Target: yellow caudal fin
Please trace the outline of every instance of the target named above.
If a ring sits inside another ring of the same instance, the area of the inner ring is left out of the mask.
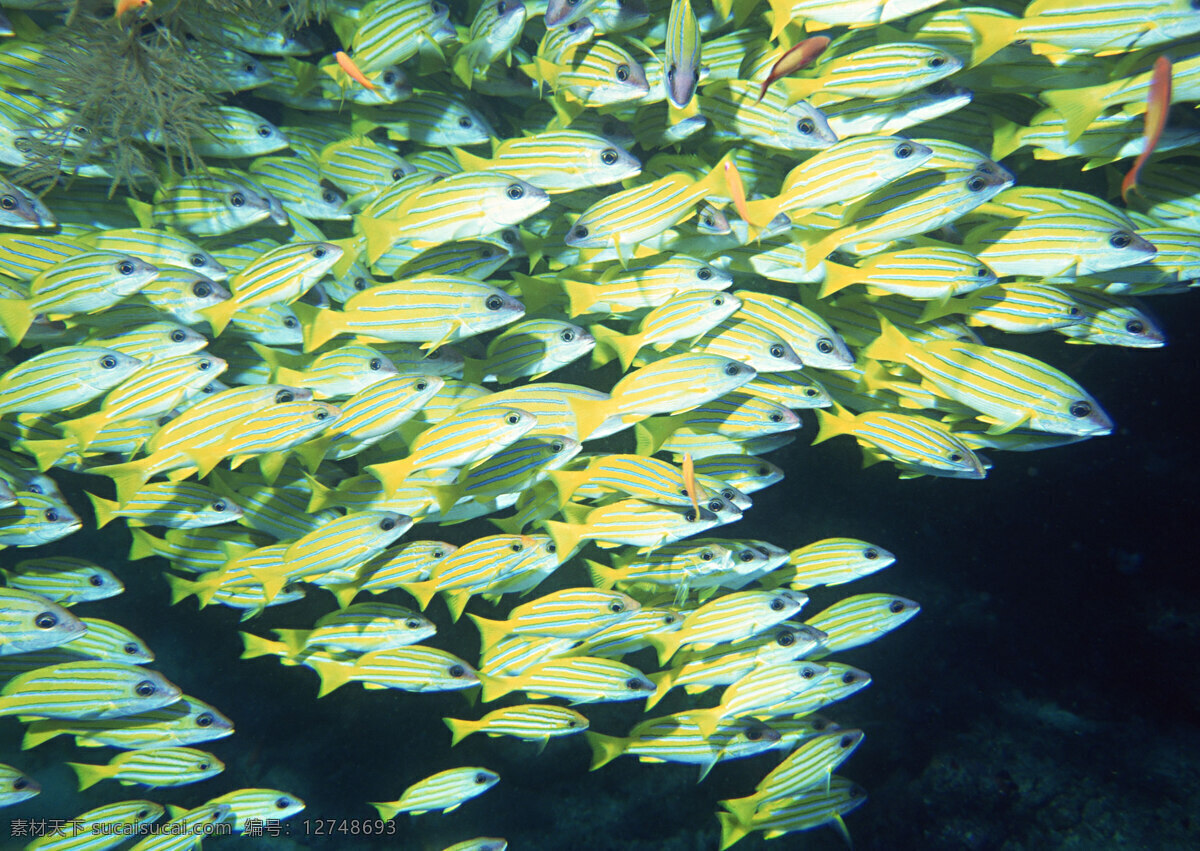
[[[918,323],[926,323],[950,315],[964,313],[967,309],[962,302],[951,298],[928,301],[918,319]]]
[[[276,629],[272,630],[283,647],[286,655],[292,657],[300,655],[305,649],[308,638],[312,634],[312,630],[294,629]]]
[[[844,265],[826,261],[824,265],[824,277],[818,294],[818,298],[825,298],[850,286],[860,281],[859,271],[856,267]]]
[[[10,343],[17,344],[23,339],[34,319],[34,312],[28,300],[1,298],[0,303],[0,328],[3,328],[5,335]]]
[[[881,335],[861,350],[861,354],[864,358],[878,360],[886,360],[898,363],[904,363],[914,348],[912,342],[890,322],[880,315]]]
[[[993,143],[990,157],[997,162],[1006,157],[1022,147],[1024,134],[1029,129],[1025,126],[997,115],[992,115],[993,131]]]
[[[377,478],[388,492],[396,492],[412,472],[415,462],[412,455],[403,458],[368,466],[364,470]]]
[[[544,520],[543,523],[546,533],[550,535],[556,546],[559,553],[572,552],[580,546],[588,529],[587,525]]]
[[[77,443],[72,439],[67,438],[60,440],[52,440],[22,441],[20,447],[33,455],[39,470],[43,472],[54,466],[64,455],[77,449]]]
[[[561,288],[566,294],[569,304],[568,314],[573,317],[590,312],[594,309],[600,297],[597,287],[593,284],[569,279],[560,279]]]
[[[85,492],[92,504],[96,518],[97,528],[101,528],[115,518],[117,512],[120,508],[120,504],[114,501],[102,498],[90,492]]]
[[[124,504],[131,500],[150,478],[150,457],[122,464],[94,468],[90,471],[110,478],[114,484],[118,503]]]
[[[804,248],[805,254],[805,270],[812,270],[841,245],[844,235],[842,228],[826,232],[810,232],[802,234],[798,240]]]
[[[449,718],[442,719],[451,732],[452,738],[451,746],[456,745],[465,738],[475,732],[482,726],[482,722],[473,720]]]
[[[692,719],[696,722],[702,736],[707,739],[714,735],[722,718],[722,708],[720,706],[709,709],[695,710],[691,714]]]
[[[474,614],[468,614],[469,618],[475,623],[480,635],[480,655],[484,655],[488,650],[509,633],[511,626],[507,621],[490,619]]]
[[[1047,90],[1040,93],[1039,97],[1064,118],[1068,143],[1073,144],[1079,137],[1104,111],[1103,96],[1104,86],[1094,86],[1077,89]]]
[[[481,171],[488,170],[492,164],[491,160],[468,152],[460,148],[450,148],[451,152],[454,156],[464,171]]]
[[[320,678],[320,685],[318,691],[318,698],[323,697],[350,682],[350,676],[353,671],[353,665],[344,664],[319,656],[314,655],[306,658],[304,664],[314,669]]]
[[[451,617],[452,622],[457,623],[470,600],[472,596],[471,592],[467,590],[462,590],[443,594],[443,599]]]
[[[112,776],[116,769],[108,765],[96,765],[68,762],[67,764],[75,771],[78,779],[78,787],[79,791],[89,788],[99,782]]]
[[[634,424],[636,445],[635,451],[637,455],[652,456],[666,443],[679,427],[679,422],[675,417],[653,417]]]
[[[65,436],[74,439],[77,451],[82,452],[90,443],[94,441],[98,432],[110,422],[109,416],[103,411],[96,411],[91,414],[75,419],[60,423],[59,427]],[[1,305],[0,310],[4,310]]]
[[[967,11],[965,16],[975,35],[971,60],[968,67],[976,67],[1000,50],[1012,43],[1017,37],[1017,32],[1022,22],[1022,18],[1004,18],[989,14],[983,14]]]
[[[759,199],[747,202],[745,220],[754,228],[761,229],[766,228],[779,213],[784,211],[782,197],[772,197]]]
[[[592,560],[585,560],[592,583],[597,589],[608,590],[614,587],[621,575],[620,570]]]
[[[576,439],[582,441],[587,439],[608,419],[610,408],[610,400],[571,397],[568,401],[569,406],[574,414],[576,422]]]
[[[167,582],[171,593],[171,604],[175,605],[190,596],[198,595],[200,589],[197,583],[184,577],[174,574],[168,573],[164,573]],[[142,530],[132,530],[135,532]]]
[[[594,771],[621,755],[626,751],[628,740],[616,737],[609,736],[586,730],[585,735],[593,753],[593,759],[589,770]]]
[[[220,336],[228,325],[235,313],[242,307],[235,299],[230,298],[202,308],[196,311],[207,320],[212,329],[214,337]]]
[[[306,354],[319,348],[334,337],[343,332],[344,326],[344,314],[340,311],[318,307],[300,302],[295,302],[291,306],[297,315],[302,327],[304,343],[303,350]]]
[[[814,409],[818,420],[818,433],[813,441],[813,445],[823,442],[834,437],[846,434],[853,434],[856,418],[851,412],[834,402],[831,410],[819,408]]]
[[[481,672],[477,675],[481,685],[480,700],[485,703],[502,697],[519,686],[519,677],[502,677]]]
[[[366,257],[369,265],[373,265],[390,250],[397,241],[397,228],[395,222],[361,214],[357,217],[360,227],[361,235],[365,240]]]
[[[240,659],[250,659],[270,655],[285,657],[289,655],[288,647],[282,642],[272,640],[246,632],[241,632],[244,644],[244,649]]]
[[[717,816],[721,825],[721,843],[718,851],[724,851],[749,834],[750,830],[749,825],[738,820],[733,814],[726,812],[718,812]]]
[[[155,225],[153,217],[154,206],[150,203],[137,200],[133,198],[127,198],[126,202],[130,210],[138,221],[141,228],[153,228]]]
[[[597,324],[589,326],[589,330],[597,344],[593,354],[593,362],[597,360],[595,352],[604,347],[616,353],[623,370],[628,371],[634,359],[643,345],[645,335],[640,333],[630,334],[624,334],[601,325]]]
[[[438,580],[435,578],[426,581],[403,583],[399,586],[417,601],[420,610],[424,611],[432,600],[438,590]]]
[[[569,502],[575,491],[589,480],[591,474],[586,470],[571,471],[567,470],[555,470],[547,473],[546,478],[553,484],[556,489],[560,508]]]
[[[648,679],[655,684],[655,691],[646,698],[645,712],[649,712],[674,686],[677,669],[670,669],[648,675]]]
[[[529,314],[535,313],[548,306],[557,306],[563,302],[563,288],[559,281],[542,277],[535,277],[513,272],[513,279],[520,289],[521,297]]]
[[[646,640],[654,647],[658,654],[659,665],[663,666],[678,650],[682,644],[683,632],[672,632],[646,636]]]
[[[322,586],[325,590],[330,592],[335,598],[339,607],[343,609],[351,604],[361,589],[358,582],[349,582]]]

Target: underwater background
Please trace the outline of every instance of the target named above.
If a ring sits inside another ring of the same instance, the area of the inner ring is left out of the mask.
[[[1068,345],[1057,335],[1010,336],[980,328],[980,337],[1048,361],[1086,387],[1118,424],[1112,435],[1035,453],[999,453],[984,482],[927,477],[900,481],[888,463],[861,469],[861,452],[850,440],[808,445],[817,428],[811,411],[801,411],[800,440],[769,455],[788,478],[754,495],[754,508],[723,533],[794,547],[831,535],[859,537],[893,551],[897,564],[853,583],[852,593],[888,592],[920,601],[922,613],[887,639],[842,653],[837,658],[872,673],[873,685],[827,712],[840,726],[862,728],[867,737],[844,771],[869,792],[867,803],[845,817],[858,851],[918,849],[1200,849],[1200,584],[1196,578],[1200,480],[1196,434],[1200,408],[1200,307],[1189,292],[1149,300],[1170,342],[1161,350]],[[85,523],[82,531],[37,550],[0,550],[0,568],[35,554],[92,558],[121,577],[126,593],[78,610],[121,623],[154,648],[156,670],[231,717],[236,734],[204,745],[227,764],[218,778],[168,791],[170,802],[195,807],[223,789],[259,786],[289,790],[307,803],[304,812],[284,823],[282,836],[213,838],[208,847],[436,850],[476,835],[505,837],[512,849],[696,851],[718,847],[717,801],[748,794],[780,757],[774,753],[718,764],[698,786],[695,765],[647,764],[625,757],[589,773],[591,751],[581,735],[552,740],[540,755],[530,743],[474,735],[451,750],[442,717],[474,713],[463,694],[366,691],[355,685],[316,699],[317,675],[269,657],[243,661],[239,611],[187,601],[171,607],[161,559],[127,560],[130,532],[120,523],[96,531],[84,492],[98,480],[58,470],[53,475]],[[109,782],[79,793],[67,760],[100,761],[112,752],[76,749],[65,736],[21,752],[22,724],[0,718],[0,761],[17,763],[43,785],[42,795],[0,811],[0,849],[22,847],[5,832],[11,819],[65,819],[99,804],[139,795]],[[368,801],[394,798],[408,783],[451,765],[485,765],[503,777],[494,789],[447,815],[399,816],[397,836],[316,835],[306,819],[374,820]],[[307,625],[330,609],[330,597],[318,593],[250,621],[251,632]],[[768,841],[753,833],[738,844],[741,849],[844,849],[838,833],[824,827]],[[602,703],[584,707],[593,730],[619,735],[645,716],[640,704]],[[477,634],[461,624],[453,629],[440,601],[424,611],[439,627],[437,646],[468,659],[477,657]],[[1041,167],[1022,174],[1020,184],[1065,185],[1106,197],[1105,176]],[[495,531],[478,520],[421,534],[460,544]],[[540,586],[539,593],[589,582],[578,557]],[[847,589],[812,589],[808,612],[820,611]],[[555,372],[553,380],[586,383],[596,374],[577,364]],[[646,671],[654,668],[653,650],[643,650],[625,660]],[[664,700],[664,712],[683,708],[682,694]],[[621,438],[602,445],[609,451],[628,451]]]

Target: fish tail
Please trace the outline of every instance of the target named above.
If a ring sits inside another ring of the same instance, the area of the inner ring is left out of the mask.
[[[9,341],[14,345],[20,343],[34,320],[34,313],[29,301],[24,299],[14,299],[2,298],[0,302],[0,325]]]
[[[108,765],[96,765],[68,762],[67,764],[75,771],[78,779],[78,790],[82,791],[111,776],[114,770]]]
[[[996,161],[1003,159],[1023,146],[1025,126],[998,116],[993,116],[993,143],[991,153],[991,158]]]
[[[286,655],[292,657],[298,656],[304,649],[311,630],[289,629],[272,629],[283,648]]]
[[[462,380],[469,383],[480,384],[487,373],[487,368],[488,362],[486,358],[478,358],[464,357],[462,367],[463,373]]]
[[[367,466],[365,470],[380,481],[389,492],[393,492],[398,489],[413,471],[414,464],[413,455],[403,458],[379,464]]]
[[[382,820],[389,821],[395,818],[400,812],[400,808],[394,803],[371,802],[369,805],[377,809]]]
[[[891,323],[881,315],[880,319],[881,329],[881,335],[862,349],[861,353],[864,358],[878,360],[886,360],[904,364],[914,345]]]
[[[460,148],[450,148],[450,150],[464,171],[487,171],[492,161],[468,152]]]
[[[342,312],[318,307],[300,302],[291,305],[301,324],[303,332],[303,351],[307,353],[319,348],[342,331]]]
[[[918,320],[919,323],[925,323],[950,315],[963,312],[962,307],[957,301],[947,298],[927,302]]]
[[[434,496],[437,501],[439,511],[444,514],[450,511],[464,496],[465,489],[462,484],[457,483],[449,485],[429,486],[425,488]],[[470,380],[464,378],[465,382]]]
[[[596,285],[579,281],[564,279],[561,281],[562,289],[566,294],[569,302],[569,315],[572,317],[589,312],[596,304],[598,299]]]
[[[352,603],[357,594],[361,590],[357,582],[350,582],[321,586],[326,590],[333,594],[338,604],[339,608],[345,608]]]
[[[396,241],[396,229],[394,224],[376,217],[361,214],[357,217],[360,224],[361,234],[365,238],[368,263],[373,265],[390,250]]]
[[[240,304],[231,298],[201,308],[197,311],[207,320],[213,332],[214,337],[220,336],[228,325],[234,315],[240,308]]]
[[[760,229],[766,227],[784,208],[782,196],[778,197],[766,198],[748,201],[745,206],[746,214],[743,218],[754,228]]]
[[[452,622],[457,623],[472,595],[469,590],[462,590],[451,593],[447,593],[442,595],[451,616]]]
[[[134,497],[143,485],[149,480],[151,473],[150,457],[115,465],[95,468],[91,471],[110,478],[116,489],[117,503],[124,504]]]
[[[507,634],[509,627],[506,621],[494,620],[473,614],[467,616],[475,623],[480,635],[480,652],[481,656]]]
[[[585,560],[591,580],[596,588],[606,590],[613,588],[620,577],[620,570],[592,560]]]
[[[792,19],[791,9],[793,4],[793,0],[769,0],[769,5],[772,12],[772,31],[770,37],[770,41],[775,41],[784,30],[791,23]]]
[[[326,433],[309,439],[290,451],[301,460],[310,474],[315,474],[334,440],[334,435]]]
[[[1012,42],[1016,37],[1019,26],[1022,22],[1021,18],[1004,19],[994,15],[966,12],[965,16],[976,36],[970,64],[967,68],[975,67]]]
[[[672,417],[655,417],[636,423],[634,427],[636,444],[635,452],[639,455],[650,456],[654,455],[679,427],[678,422]]]
[[[714,735],[721,720],[721,707],[717,707],[694,711],[691,715],[696,722],[703,737],[707,739]]]
[[[678,650],[682,643],[682,634],[677,632],[655,635],[650,635],[645,638],[657,650],[659,666],[664,665]]]
[[[417,601],[420,610],[424,611],[432,600],[438,589],[438,579],[431,579],[427,581],[404,583],[399,586]]]
[[[625,751],[627,743],[625,739],[605,735],[587,730],[585,735],[593,753],[593,759],[589,770],[594,771],[621,755]]]
[[[120,509],[120,504],[114,501],[102,498],[90,492],[85,492],[86,496],[88,497],[92,504],[96,518],[97,529],[101,528],[114,519],[118,510]]]
[[[269,655],[284,656],[289,655],[288,648],[284,642],[271,640],[248,632],[240,632],[244,645],[244,649],[240,659],[251,659]]]
[[[35,721],[27,726],[25,733],[22,739],[21,750],[27,750],[33,748],[59,735],[63,732],[50,725],[39,721]]]
[[[749,826],[739,820],[732,813],[722,812],[717,814],[722,829],[721,843],[719,847],[720,851],[724,851],[745,837],[750,831]]]
[[[481,686],[480,701],[486,703],[504,696],[513,690],[514,686],[511,677],[502,677],[479,672],[478,677]]]
[[[568,404],[575,416],[576,424],[576,439],[581,441],[585,440],[598,429],[609,416],[609,400],[584,399],[572,397],[568,400]]]
[[[304,663],[316,671],[320,679],[320,685],[318,691],[318,698],[323,697],[350,682],[349,675],[350,667],[318,656],[309,656]]]
[[[163,573],[171,592],[171,604],[175,605],[190,596],[199,595],[200,590],[200,584],[179,575],[170,573]],[[137,539],[136,532],[143,531],[135,529],[135,546]]]
[[[557,491],[560,509],[567,504],[577,489],[589,480],[590,474],[585,470],[574,471],[562,470],[555,470],[547,473],[547,479],[553,484]]]
[[[452,739],[451,746],[456,745],[463,739],[477,731],[480,722],[465,719],[443,718],[442,720],[447,726],[452,734]]]
[[[853,415],[835,403],[835,408],[833,412],[821,408],[815,409],[818,422],[818,433],[813,441],[814,445],[844,434],[850,434],[854,421]]]
[[[544,520],[543,523],[546,533],[550,535],[556,546],[559,553],[572,553],[581,545],[586,528],[583,524],[566,523],[548,520]]]
[[[825,298],[846,288],[858,282],[857,268],[834,263],[826,262],[824,266],[824,277],[817,298]]]
[[[336,505],[336,489],[327,487],[312,475],[305,474],[304,477],[310,489],[310,496],[306,511],[311,514],[332,506]]]
[[[675,686],[676,669],[670,669],[647,675],[649,680],[655,684],[655,691],[646,698],[645,712],[647,712],[663,698]]]
[[[154,228],[154,222],[153,217],[154,207],[152,203],[140,201],[133,198],[127,198],[126,203],[142,228]]]
[[[1094,122],[1104,110],[1102,91],[1102,86],[1074,89],[1046,90],[1038,96],[1064,118],[1068,142],[1073,144],[1090,124]]]
[[[60,440],[23,441],[20,447],[33,455],[40,471],[46,471],[55,465],[62,457],[76,448],[76,443],[71,439],[65,438]]]
[[[616,353],[623,370],[627,371],[643,344],[644,340],[644,334],[624,334],[602,325],[597,324],[589,326],[589,330],[597,344],[593,353],[593,362],[597,360],[596,353],[602,346]]]

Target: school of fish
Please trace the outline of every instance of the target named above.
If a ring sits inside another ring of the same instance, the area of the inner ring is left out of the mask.
[[[450,732],[442,765],[403,766],[373,806],[383,820],[450,812],[504,780],[485,766],[461,765],[451,746],[476,733],[528,740],[531,760],[554,738],[584,734],[597,769],[622,755],[699,767],[776,750],[783,758],[746,797],[722,801],[711,847],[833,824],[865,801],[865,790],[836,772],[865,737],[816,713],[870,684],[871,675],[835,658],[902,625],[920,608],[895,594],[853,594],[811,613],[806,591],[850,583],[895,561],[881,545],[848,538],[774,542],[727,537],[759,492],[788,472],[763,456],[796,440],[803,409],[816,417],[812,443],[851,436],[868,464],[890,462],[901,477],[985,478],[992,452],[1040,450],[1109,434],[1115,426],[1098,400],[1056,366],[1023,353],[1018,335],[1053,332],[1071,344],[1162,347],[1166,334],[1139,297],[1183,293],[1200,274],[1200,175],[1196,121],[1168,122],[1171,104],[1195,102],[1200,78],[1200,4],[1192,0],[1046,0],[973,6],[934,0],[490,0],[450,9],[435,0],[332,0],[328,22],[292,33],[221,23],[221,42],[194,40],[189,50],[220,74],[229,95],[192,143],[209,167],[140,193],[110,195],[110,147],[73,125],[39,38],[63,23],[53,2],[5,2],[0,62],[0,468],[0,547],[8,549],[0,600],[0,713],[25,726],[24,747],[74,736],[79,789],[113,780],[161,800],[122,800],[78,815],[82,829],[32,838],[26,849],[100,851],[164,817],[169,823],[133,849],[188,849],[221,823],[237,833],[300,813],[305,802],[281,789],[234,789],[186,812],[165,800],[179,784],[219,784],[223,760],[195,746],[235,734],[231,719],[150,667],[155,654],[128,629],[90,614],[123,589],[121,564],[15,552],[81,532],[85,522],[54,481],[55,469],[84,474],[96,526],[123,521],[133,539],[129,559],[161,558],[173,598],[242,610],[245,658],[276,656],[285,676],[319,676],[319,696],[352,683],[413,693],[478,689],[479,702],[444,720]],[[75,180],[41,195],[18,182],[34,141],[53,138]],[[328,614],[284,630],[254,627],[263,609],[326,594]],[[628,730],[590,730],[588,703],[645,700],[644,716]],[[468,661],[441,649],[429,608],[446,606],[453,629],[478,632],[479,656]],[[0,764],[0,807],[37,795],[37,780]],[[111,27],[140,26],[157,14],[155,3],[115,3]],[[1112,176],[1106,194],[1064,188],[1097,167]],[[456,524],[484,518],[500,533],[463,536]],[[505,849],[505,840],[480,836],[452,849]],[[168,144],[159,126],[135,141],[149,152]]]

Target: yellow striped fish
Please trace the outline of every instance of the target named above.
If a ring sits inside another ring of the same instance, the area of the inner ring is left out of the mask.
[[[432,811],[451,812],[465,802],[485,792],[501,779],[499,775],[484,768],[465,767],[443,771],[419,781],[408,787],[397,801],[385,803],[371,803],[379,812],[381,819],[389,820],[404,811],[417,815]]]

